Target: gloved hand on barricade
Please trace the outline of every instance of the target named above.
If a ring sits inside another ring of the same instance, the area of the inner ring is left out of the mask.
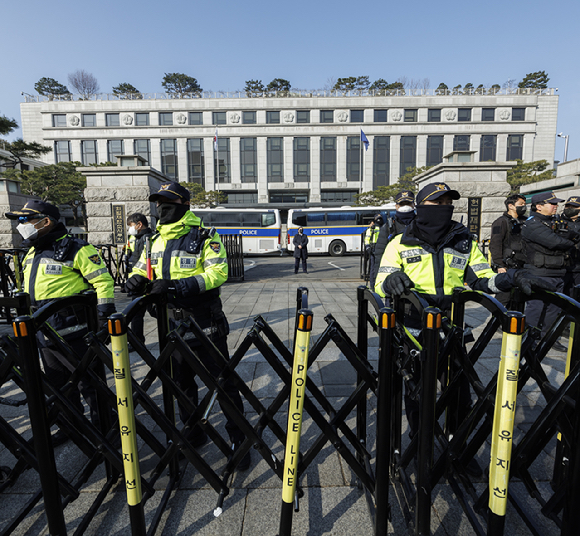
[[[160,279],[153,281],[149,290],[149,294],[166,294],[169,296],[175,295],[176,286],[175,281],[171,280]]]
[[[537,277],[532,276],[527,270],[520,269],[515,271],[513,278],[513,284],[519,289],[527,295],[531,295],[533,290],[545,290],[553,292],[556,291],[556,285],[553,283]]]
[[[112,314],[116,313],[116,308],[114,304],[111,303],[109,304],[98,305],[98,331],[100,332],[107,324],[108,319]]]
[[[391,274],[386,278],[383,284],[383,289],[386,294],[390,294],[397,297],[402,295],[406,293],[415,286],[413,282],[404,272],[399,271]]]
[[[135,274],[128,279],[125,285],[125,288],[129,296],[140,296],[146,293],[148,283],[150,283],[149,279],[141,275]]]

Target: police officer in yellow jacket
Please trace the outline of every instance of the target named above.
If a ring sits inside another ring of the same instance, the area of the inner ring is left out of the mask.
[[[31,200],[22,209],[5,214],[9,219],[19,220],[18,231],[24,239],[22,246],[30,248],[23,262],[23,275],[24,291],[29,294],[33,308],[39,308],[55,298],[67,297],[93,288],[97,293],[99,320],[103,325],[110,314],[115,313],[114,298],[114,282],[96,249],[85,241],[72,237],[61,222],[58,207],[39,200]],[[48,322],[72,347],[79,355],[84,355],[86,348],[83,337],[87,332],[87,322],[83,309],[69,308],[51,317]],[[46,375],[57,388],[62,388],[70,377],[71,366],[61,353],[43,337],[38,337]],[[98,424],[98,417],[95,391],[82,378],[79,383],[80,390],[89,405],[93,423]],[[83,408],[78,390],[73,390],[69,396],[71,403],[83,414]]]
[[[228,323],[222,308],[219,288],[227,279],[228,273],[227,254],[219,236],[214,229],[206,229],[201,225],[201,221],[190,209],[190,192],[177,182],[164,183],[158,192],[149,197],[150,201],[156,202],[159,221],[156,234],[152,237],[151,260],[154,277],[153,283],[147,280],[145,252],[135,265],[126,286],[130,294],[139,295],[146,292],[167,294],[170,314],[176,320],[190,315],[210,338],[225,357],[229,356],[227,344]],[[180,354],[174,354],[175,364],[174,377],[177,384],[196,405],[198,404],[198,387],[195,381],[195,373]],[[244,434],[226,413],[226,427],[235,450],[244,439]],[[229,397],[243,413],[243,403],[238,390],[230,381],[224,385]],[[222,370],[205,352],[198,352],[199,356],[208,370],[217,378]],[[188,433],[188,438],[195,447],[207,442],[207,436],[202,430],[195,428]],[[184,425],[189,419],[190,413],[180,404],[180,416]],[[237,467],[242,470],[250,466],[249,451]],[[199,349],[199,342],[191,338],[188,343],[192,349]]]
[[[376,214],[373,220],[366,231],[364,240],[365,244],[365,255],[368,260],[369,266],[369,271],[370,287],[374,288],[375,260],[375,256],[374,254],[381,227],[384,223],[384,220],[381,214]]]
[[[412,288],[421,294],[429,304],[438,307],[447,315],[450,308],[453,289],[468,284],[472,289],[490,293],[510,290],[515,284],[529,295],[533,287],[553,289],[548,285],[534,281],[522,270],[509,269],[506,273],[495,274],[465,226],[452,220],[453,209],[452,201],[460,198],[460,194],[444,183],[426,185],[417,195],[416,217],[403,232],[392,239],[387,246],[381,260],[374,291],[384,297],[388,292],[395,296],[400,296]],[[418,403],[405,395],[407,414],[412,436],[418,430]],[[464,377],[460,391],[460,418],[469,411],[471,400],[468,383]],[[419,318],[411,316],[405,320],[408,326],[417,327]],[[468,470],[473,474],[481,474],[475,462]]]

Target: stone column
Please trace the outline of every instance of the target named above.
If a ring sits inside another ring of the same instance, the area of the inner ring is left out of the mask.
[[[148,218],[151,227],[155,228],[156,220],[155,204],[148,201],[148,196],[157,191],[162,183],[169,181],[168,178],[149,166],[112,166],[110,167],[83,167],[77,168],[87,179],[87,187],[85,191],[87,218],[88,241],[96,245],[113,243],[113,229],[112,204],[124,204],[126,216],[139,211]]]

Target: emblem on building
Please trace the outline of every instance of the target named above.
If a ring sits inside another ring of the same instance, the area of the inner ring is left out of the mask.
[[[505,109],[499,112],[499,115],[500,119],[504,121],[509,120],[510,116],[510,111]]]
[[[456,117],[456,112],[452,110],[450,110],[445,113],[445,118],[449,121],[454,121]]]
[[[239,123],[240,119],[240,115],[239,114],[234,112],[230,114],[230,122],[233,123]]]
[[[283,117],[284,118],[284,122],[288,123],[292,123],[294,120],[294,114],[291,112],[286,112]]]
[[[126,114],[125,114],[122,119],[124,125],[128,126],[132,125],[133,121],[133,119],[132,115]]]
[[[184,113],[180,113],[176,115],[176,121],[179,125],[183,125],[186,123],[187,119],[187,118]]]
[[[78,116],[74,115],[70,117],[69,121],[70,125],[75,127],[79,125],[80,123],[80,119]]]
[[[348,118],[348,116],[347,112],[343,111],[342,111],[338,113],[337,116],[339,122],[346,122]]]
[[[393,121],[400,121],[402,118],[402,113],[399,111],[394,111],[391,113],[391,117]]]

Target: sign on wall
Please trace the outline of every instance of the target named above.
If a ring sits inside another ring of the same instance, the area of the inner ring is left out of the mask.
[[[115,245],[120,244],[125,244],[127,239],[126,236],[126,228],[125,205],[123,204],[112,204],[113,226],[113,242]]]
[[[469,197],[468,200],[468,228],[470,232],[476,235],[480,239],[481,221],[481,213],[482,201],[481,197]]]

